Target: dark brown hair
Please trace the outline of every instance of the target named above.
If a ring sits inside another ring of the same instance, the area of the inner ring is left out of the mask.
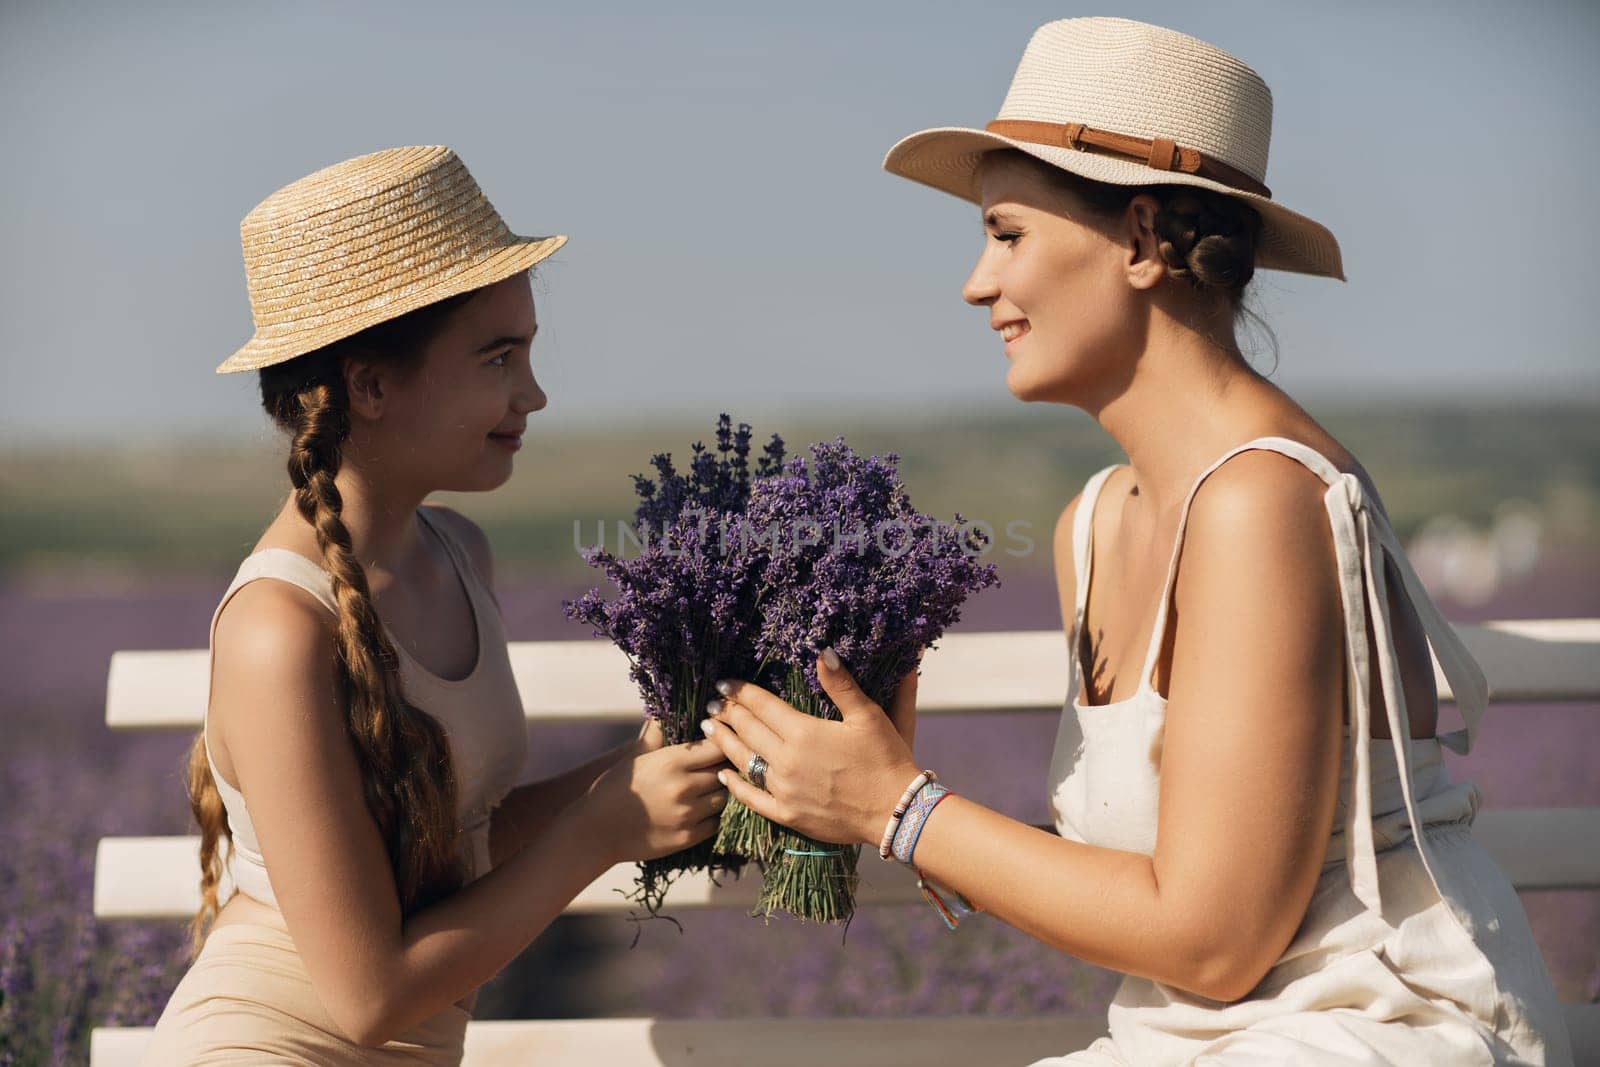
[[[296,507],[315,532],[337,605],[336,670],[345,704],[345,726],[359,763],[365,800],[385,842],[403,910],[408,914],[459,887],[464,873],[456,842],[456,788],[448,740],[436,719],[408,702],[401,687],[397,655],[375,612],[364,570],[354,554],[350,535],[341,517],[342,499],[335,482],[350,425],[343,363],[352,356],[384,359],[408,376],[420,369],[426,346],[454,311],[480,291],[472,290],[437,301],[285,362],[258,371],[262,404],[275,425],[290,438],[288,470]],[[206,757],[202,732],[188,756],[188,794],[201,834],[201,907],[191,925],[192,951],[197,952],[218,909],[218,884],[223,866],[218,844],[232,833]]]

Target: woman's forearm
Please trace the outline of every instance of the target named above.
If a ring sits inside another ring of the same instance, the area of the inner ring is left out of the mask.
[[[397,944],[377,956],[385,961],[380,973],[370,974],[367,993],[350,998],[360,1005],[345,1011],[352,1037],[364,1044],[381,1044],[465,997],[493,977],[560,915],[574,897],[617,861],[606,835],[583,801],[569,804],[504,863],[448,897],[410,916],[397,934]]]
[[[640,752],[640,740],[632,739],[558,775],[513,788],[492,814],[490,829],[490,852],[493,865],[498,866],[538,837],[558,814],[584,793],[599,776],[623,759]]]
[[[915,851],[916,865],[935,882],[958,892],[996,918],[1060,950],[1100,966],[1145,977],[1217,999],[1230,999],[1240,982],[1233,972],[1236,958],[1221,941],[1208,938],[1201,931],[1223,925],[1198,922],[1186,912],[1181,900],[1163,896],[1152,859],[1146,855],[1081,844],[1009,818],[959,796],[949,796],[938,805],[921,832]]]

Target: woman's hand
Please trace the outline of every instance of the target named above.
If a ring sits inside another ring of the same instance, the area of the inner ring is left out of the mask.
[[[844,718],[836,723],[802,713],[766,689],[749,682],[730,680],[720,707],[701,727],[737,770],[721,775],[730,793],[758,814],[822,842],[841,844],[877,843],[900,795],[918,772],[906,734],[914,730],[915,672],[897,687],[891,714],[866,697],[843,666],[829,666],[830,649],[818,660],[818,678]],[[757,789],[741,777],[753,751],[766,759],[765,791]]]
[[[617,762],[595,779],[584,798],[599,832],[607,836],[616,862],[646,860],[663,856],[700,842],[715,832],[729,793],[719,782],[715,769],[724,761],[720,750],[706,741],[667,746],[660,745],[660,730],[647,722],[635,744],[641,751]]]

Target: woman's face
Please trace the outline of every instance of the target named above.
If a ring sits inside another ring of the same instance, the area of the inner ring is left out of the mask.
[[[1123,363],[1121,349],[1130,344],[1130,318],[1136,311],[1124,267],[1128,249],[1108,236],[1106,224],[1096,220],[1064,190],[1049,182],[1038,165],[1003,154],[984,157],[981,189],[985,238],[982,254],[962,289],[965,301],[989,309],[991,327],[1000,332],[1009,364],[1007,387],[1019,400],[1081,403],[1095,392],[1096,383]]]
[[[544,409],[548,399],[535,380],[531,365],[531,345],[537,327],[529,277],[524,271],[485,288],[454,310],[426,347],[420,366],[409,376],[384,375],[381,409],[365,429],[373,454],[394,458],[394,468],[421,490],[485,491],[507,482],[529,413]]]

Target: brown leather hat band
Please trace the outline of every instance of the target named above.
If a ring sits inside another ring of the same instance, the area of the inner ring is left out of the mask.
[[[1271,193],[1267,186],[1227,164],[1203,154],[1197,150],[1179,146],[1167,138],[1146,139],[1088,127],[1075,123],[1054,123],[1026,120],[994,120],[985,125],[986,131],[1011,139],[1114,156],[1143,164],[1157,170],[1191,173],[1271,199]]]

